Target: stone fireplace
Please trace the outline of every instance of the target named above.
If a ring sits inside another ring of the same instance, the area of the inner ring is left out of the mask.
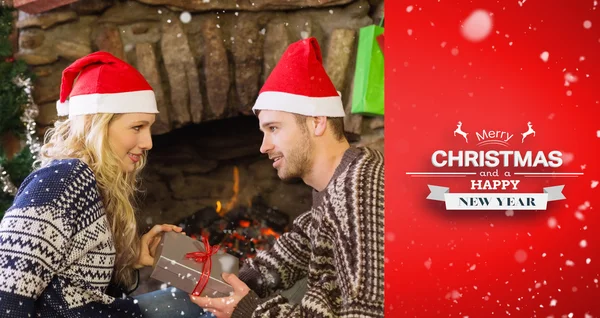
[[[262,84],[289,43],[311,36],[317,37],[323,51],[324,65],[336,88],[341,91],[346,109],[345,130],[352,145],[370,146],[383,151],[383,118],[359,116],[350,113],[358,28],[379,22],[383,12],[383,0],[266,0],[262,1],[104,0],[82,0],[40,15],[29,15],[20,11],[16,21],[18,44],[15,56],[29,64],[36,75],[33,98],[41,110],[37,120],[40,136],[56,119],[55,102],[58,98],[62,70],[77,58],[98,50],[107,51],[135,66],[148,80],[156,94],[160,113],[153,128],[153,146],[143,177],[144,193],[140,201],[140,226],[143,231],[156,224],[173,223],[186,225],[186,229],[200,235],[205,231],[221,230],[219,239],[235,248],[241,258],[261,247],[268,247],[277,236],[288,229],[295,217],[309,209],[311,204],[311,189],[301,182],[283,182],[278,178],[270,160],[258,151],[263,137],[251,109]],[[143,285],[138,292],[155,289],[155,285]]]

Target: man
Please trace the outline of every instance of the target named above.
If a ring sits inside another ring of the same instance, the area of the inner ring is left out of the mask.
[[[224,298],[191,297],[193,302],[220,317],[383,317],[384,259],[384,178],[383,155],[379,152],[365,148],[352,148],[344,137],[343,124],[344,111],[341,98],[324,70],[319,45],[313,37],[291,44],[262,88],[253,110],[257,114],[264,137],[260,151],[269,155],[280,179],[300,178],[314,189],[312,209],[297,218],[291,231],[282,235],[270,252],[261,252],[243,265],[238,277],[232,274],[224,275],[224,279],[235,288],[232,296]],[[287,288],[307,276],[307,291],[300,304],[293,304],[275,292]]]

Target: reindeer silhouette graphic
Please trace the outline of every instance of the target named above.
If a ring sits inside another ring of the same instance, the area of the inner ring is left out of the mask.
[[[457,133],[463,136],[464,137],[466,142],[468,143],[468,141],[467,137],[468,133],[462,131],[461,126],[462,128],[462,123],[460,120],[457,125],[457,129],[454,132],[454,136],[458,135],[457,134]]]
[[[532,129],[532,125],[531,122],[529,122],[527,123],[528,127],[528,131],[527,132],[521,133],[523,137],[522,138],[522,143],[524,143],[525,138],[532,133],[535,138],[536,132]]]

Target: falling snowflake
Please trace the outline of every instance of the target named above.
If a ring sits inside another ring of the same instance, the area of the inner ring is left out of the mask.
[[[582,221],[586,218],[585,217],[580,211],[576,211],[575,213],[575,217],[579,220]]]
[[[516,251],[514,256],[516,261],[519,263],[524,263],[527,259],[528,256],[526,251],[522,249],[520,249]]]
[[[414,6],[410,5],[406,8],[406,12],[410,13],[413,9],[413,7]]]
[[[505,210],[505,215],[510,217],[514,216],[514,211],[512,210],[507,210],[506,212]]]
[[[586,210],[590,207],[590,202],[588,201],[586,201],[578,207],[578,209],[583,211]]]
[[[386,233],[386,239],[389,241],[395,241],[395,233],[391,232],[387,232],[389,233]]]
[[[589,20],[587,20],[583,22],[583,27],[586,29],[590,29],[592,26],[592,22]]]
[[[180,15],[180,21],[185,24],[190,23],[192,19],[192,15],[188,12],[187,11],[183,11]]]
[[[586,260],[586,264],[590,264],[591,262],[591,258],[587,258]]]
[[[491,14],[487,11],[480,9],[474,11],[467,17],[462,25],[462,35],[468,40],[474,42],[478,42],[484,40],[491,33],[493,25]]]
[[[409,36],[412,36],[413,30],[412,29],[408,29],[407,32]]]
[[[454,48],[451,50],[451,54],[454,56],[456,56],[460,53],[459,52],[458,48]]]
[[[579,244],[581,248],[583,248],[587,247],[587,241],[585,240],[581,240]]]
[[[545,51],[540,54],[540,58],[545,62],[547,62],[549,58],[549,52]]]
[[[576,76],[569,72],[566,72],[564,76],[565,81],[564,84],[566,86],[570,86],[571,83],[573,83],[577,82],[578,78]]]
[[[572,267],[576,264],[571,260],[566,260],[565,264],[567,265],[565,266],[569,266]]]
[[[599,183],[599,181],[593,180],[591,182],[591,187],[592,189],[597,187]]]
[[[424,266],[429,270],[431,268],[432,262],[431,258],[427,258],[429,259],[424,262]]]
[[[445,298],[447,299],[451,299],[456,300],[462,297],[462,293],[461,295],[457,290],[452,290],[451,292],[447,293]]]
[[[550,217],[547,222],[549,227],[552,228],[556,228],[557,226],[557,222],[556,218],[552,217]]]

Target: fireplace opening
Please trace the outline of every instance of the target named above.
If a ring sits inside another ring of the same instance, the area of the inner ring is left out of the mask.
[[[145,193],[140,205],[141,227],[147,230],[153,225],[166,223],[182,225],[187,234],[196,236],[207,235],[211,244],[221,244],[223,248],[242,259],[253,256],[257,250],[269,248],[280,235],[287,231],[296,217],[309,209],[312,201],[312,190],[300,180],[285,182],[279,179],[268,157],[260,153],[259,149],[262,142],[262,133],[259,129],[257,117],[252,116],[240,116],[232,118],[206,122],[177,129],[165,134],[153,136],[153,148],[149,154],[147,166],[144,170],[142,187]]]

